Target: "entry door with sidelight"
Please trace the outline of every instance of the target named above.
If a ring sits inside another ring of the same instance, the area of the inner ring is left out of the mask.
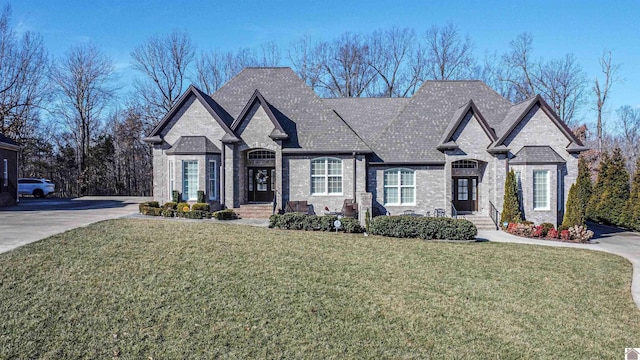
[[[477,211],[477,177],[454,177],[453,180],[454,195],[453,202],[457,211],[468,212]]]
[[[274,192],[275,168],[257,167],[250,167],[248,170],[248,202],[269,202],[273,200]]]

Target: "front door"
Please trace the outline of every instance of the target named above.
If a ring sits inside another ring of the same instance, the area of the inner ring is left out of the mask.
[[[454,193],[453,202],[457,211],[462,212],[470,212],[477,211],[477,177],[453,177],[453,187]]]
[[[273,191],[275,182],[275,169],[266,167],[248,167],[248,202],[272,202],[274,195]]]

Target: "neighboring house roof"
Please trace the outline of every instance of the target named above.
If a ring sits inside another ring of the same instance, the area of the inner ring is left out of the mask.
[[[170,149],[165,152],[169,155],[188,155],[211,154],[217,154],[221,153],[221,150],[205,136],[181,136]]]
[[[398,115],[375,139],[372,148],[382,161],[394,163],[431,162],[444,162],[444,154],[436,148],[440,143],[446,128],[450,125],[455,114],[472,99],[489,127],[493,128],[503,121],[506,112],[512,107],[511,103],[491,89],[481,81],[426,81],[410,100],[410,101]]]
[[[20,145],[16,142],[7,137],[1,133],[0,134],[0,148],[3,148],[11,150],[18,151],[20,147]]]
[[[245,68],[210,97],[223,108],[236,122],[242,115],[243,111],[255,96],[257,90],[263,100],[268,103],[268,107],[277,122],[289,138],[283,139],[283,151],[288,152],[357,152],[366,153],[372,151],[369,147],[351,128],[346,122],[331,109],[290,68]],[[273,133],[269,135],[279,135]]]
[[[509,161],[510,166],[511,165],[545,164],[561,164],[567,162],[560,155],[549,146],[523,146]]]

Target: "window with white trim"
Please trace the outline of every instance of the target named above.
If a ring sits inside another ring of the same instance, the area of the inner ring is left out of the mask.
[[[208,183],[207,181],[208,189],[207,188],[209,196],[208,194],[210,200],[216,199],[216,161],[211,159],[208,163]]]
[[[183,161],[183,192],[182,196],[183,200],[197,200],[197,193],[199,186],[199,177],[198,160],[190,160],[188,161]]]
[[[328,195],[326,194],[337,195],[342,194],[343,177],[342,160],[334,158],[320,158],[311,160],[311,194],[314,195]]]
[[[392,169],[384,171],[384,201],[385,205],[415,205],[415,196],[416,192],[415,183],[415,171],[410,169]]]
[[[6,187],[8,186],[8,159],[3,159],[3,186]]]
[[[168,191],[169,196],[172,197],[173,195],[173,190],[175,190],[175,175],[174,164],[174,160],[169,160],[168,165],[169,180],[168,185],[169,186]]]
[[[549,198],[550,194],[549,187],[549,170],[533,170],[533,204],[534,210],[550,210],[550,204]]]

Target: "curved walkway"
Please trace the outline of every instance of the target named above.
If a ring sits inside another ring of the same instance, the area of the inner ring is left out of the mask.
[[[545,240],[540,240],[518,237],[502,231],[483,230],[479,230],[477,238],[491,241],[561,247],[569,247],[600,251],[610,253],[621,256],[627,259],[632,263],[633,267],[631,290],[631,294],[636,305],[640,310],[640,234],[614,227],[590,223],[588,226],[595,234],[591,244],[584,244],[568,243]]]

